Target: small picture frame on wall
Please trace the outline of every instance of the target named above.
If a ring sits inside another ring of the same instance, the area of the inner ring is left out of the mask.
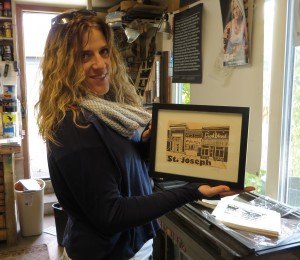
[[[193,105],[165,104],[154,103],[152,110],[153,117],[152,122],[151,158],[150,163],[150,176],[159,178],[206,183],[210,185],[218,185],[222,184],[241,189],[244,187],[246,157],[249,117],[249,107],[215,106]]]

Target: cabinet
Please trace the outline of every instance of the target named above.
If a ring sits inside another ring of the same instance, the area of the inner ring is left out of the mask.
[[[13,168],[14,153],[20,152],[20,146],[13,146],[1,147],[0,154],[0,215],[0,241],[5,241],[9,244],[16,244],[17,240],[17,234],[16,213],[15,209],[14,188],[15,179],[14,178],[14,166]]]

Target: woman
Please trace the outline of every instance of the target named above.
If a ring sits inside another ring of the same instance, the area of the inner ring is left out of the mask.
[[[244,9],[243,3],[238,0],[231,0],[230,7],[231,15],[231,19],[226,25],[224,29],[224,33],[223,38],[224,42],[224,46],[225,62],[228,62],[228,65],[240,65],[244,64],[248,62],[248,40],[246,19]]]
[[[48,145],[48,164],[53,186],[59,202],[69,216],[63,242],[68,255],[73,259],[149,259],[152,252],[152,241],[159,227],[156,218],[175,208],[205,196],[228,195],[234,193],[226,186],[210,187],[206,185],[191,184],[173,190],[152,194],[145,161],[149,144],[150,124],[151,116],[140,106],[140,99],[126,74],[126,68],[113,43],[113,36],[108,26],[91,11],[86,10],[62,14],[54,18],[46,43],[42,70],[43,78],[38,106],[38,121],[40,132]]]

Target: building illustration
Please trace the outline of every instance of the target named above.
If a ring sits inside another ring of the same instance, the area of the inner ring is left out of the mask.
[[[203,126],[190,128],[187,123],[178,123],[169,125],[167,132],[167,142],[166,149],[167,161],[171,162],[193,164],[201,166],[209,166],[221,168],[225,168],[228,161],[228,153],[229,133],[230,129],[229,126]]]

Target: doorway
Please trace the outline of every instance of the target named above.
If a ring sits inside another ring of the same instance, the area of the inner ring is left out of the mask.
[[[51,19],[57,14],[49,13],[23,12],[24,48],[25,68],[26,80],[27,120],[28,126],[27,130],[28,142],[28,153],[30,177],[35,178],[49,178],[49,174],[46,153],[46,146],[40,135],[39,137],[36,121],[36,115],[34,107],[38,100],[39,92],[39,86],[42,79],[40,71],[40,64],[42,59],[44,46],[51,23]]]
[[[50,178],[48,168],[46,150],[46,144],[39,135],[36,120],[36,112],[34,107],[38,100],[40,84],[42,77],[40,69],[40,65],[42,60],[44,48],[47,36],[51,26],[51,19],[64,10],[61,8],[28,6],[17,5],[17,24],[21,31],[22,32],[18,32],[19,37],[18,39],[21,75],[20,79],[21,83],[22,103],[25,113],[22,122],[25,132],[25,136],[22,144],[23,148],[24,166],[24,178],[41,178],[45,179]]]

